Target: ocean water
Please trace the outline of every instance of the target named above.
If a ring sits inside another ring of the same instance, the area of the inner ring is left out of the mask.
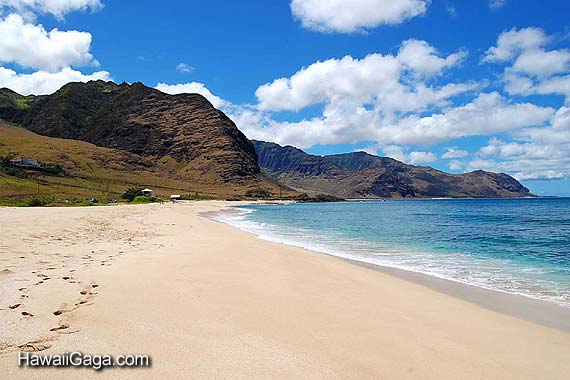
[[[350,259],[422,273],[481,287],[554,302],[570,308],[570,198],[542,198],[538,199],[462,199],[363,201],[335,203],[239,206],[235,213],[218,216],[219,220],[256,234],[261,238],[293,245]]]

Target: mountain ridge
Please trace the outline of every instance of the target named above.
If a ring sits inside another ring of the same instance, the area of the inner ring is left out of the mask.
[[[291,146],[283,146],[268,142],[253,140],[258,156],[259,165],[265,173],[278,181],[299,191],[322,192],[346,198],[416,198],[439,197],[513,197],[532,196],[528,189],[507,174],[486,172],[481,170],[462,174],[452,174],[443,172],[428,166],[417,166],[409,165],[388,157],[375,156],[364,152],[358,152],[321,156],[310,155],[299,149]]]
[[[133,84],[98,81],[68,83],[51,95],[23,96],[5,88],[0,89],[0,119],[17,125],[40,136],[84,142],[116,151],[110,158],[135,157],[149,167],[149,175],[171,180],[218,189],[225,194],[245,189],[265,188],[274,194],[281,193],[283,189],[276,181],[287,187],[309,193],[313,191],[345,198],[487,197],[531,196],[529,190],[509,175],[479,171],[462,174],[449,174],[430,167],[408,165],[391,158],[375,156],[362,152],[345,153],[321,157],[308,154],[294,147],[248,139],[222,111],[218,110],[204,97],[198,94],[167,94],[138,82]],[[13,150],[26,155],[25,146]],[[124,176],[134,174],[125,169]],[[52,140],[41,140],[52,145]],[[121,155],[122,151],[132,156]]]
[[[198,94],[169,95],[139,83],[130,84],[99,81],[85,83],[77,82],[68,83],[51,95],[25,97],[6,90],[0,91],[0,118],[16,124],[42,136],[70,139],[88,142],[100,147],[123,150],[149,159],[176,175],[189,180],[211,183],[222,183],[257,186],[266,182],[257,164],[257,157],[253,145],[226,115],[212,106],[206,98]]]

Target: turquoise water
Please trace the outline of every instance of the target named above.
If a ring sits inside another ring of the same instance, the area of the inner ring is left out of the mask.
[[[462,199],[344,202],[338,203],[239,206],[240,213],[222,217],[224,221],[255,234],[262,238],[285,243],[360,261],[418,272],[487,288],[555,302],[570,308],[570,198],[552,199]]]

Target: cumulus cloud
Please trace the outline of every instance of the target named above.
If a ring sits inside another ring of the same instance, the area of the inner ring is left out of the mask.
[[[524,51],[515,61],[511,69],[513,71],[527,74],[531,76],[545,77],[550,75],[568,71],[570,68],[570,50],[557,50],[547,51],[540,49]]]
[[[566,178],[570,177],[570,136],[570,108],[563,106],[554,114],[548,126],[537,128],[528,128],[520,130],[513,134],[515,141],[504,141],[494,137],[489,140],[488,144],[480,149],[478,158],[469,163],[469,169],[486,169],[510,172],[518,179],[543,179]]]
[[[394,145],[386,145],[380,148],[384,156],[387,156],[411,165],[426,164],[434,162],[437,160],[437,155],[431,152],[421,151],[417,151],[405,152],[405,150],[402,146]]]
[[[464,167],[464,163],[458,160],[451,160],[448,164],[449,169],[452,171],[461,171]]]
[[[290,5],[293,16],[300,21],[305,28],[323,32],[330,32],[349,33],[363,31],[384,24],[398,24],[417,16],[425,14],[431,0],[292,0]]]
[[[5,87],[9,88],[21,94],[26,95],[32,94],[39,95],[50,94],[56,91],[65,84],[71,82],[86,82],[92,80],[111,80],[110,74],[106,71],[98,71],[91,74],[84,74],[79,71],[74,70],[68,67],[56,72],[51,72],[39,71],[28,74],[19,74],[12,70],[0,66],[0,88]]]
[[[469,153],[470,152],[452,147],[448,148],[446,152],[441,156],[443,159],[462,158],[463,158],[469,155]]]
[[[394,123],[383,126],[377,130],[377,138],[391,141],[402,144],[429,145],[464,137],[502,133],[530,126],[541,126],[550,119],[554,112],[553,108],[537,106],[531,103],[512,103],[496,92],[481,94],[471,102],[463,106],[449,108],[443,112],[423,117],[414,115],[403,118]]]
[[[570,49],[546,50],[547,45],[554,39],[539,28],[530,27],[518,30],[514,29],[503,33],[498,37],[497,45],[488,49],[482,60],[484,62],[507,63],[503,76],[506,91],[511,95],[558,94],[566,96],[568,102],[570,98],[570,86],[569,79],[570,69]]]
[[[500,62],[510,60],[524,51],[533,49],[537,49],[545,45],[550,39],[541,28],[529,27],[518,30],[515,28],[500,34],[497,41],[497,45],[492,47],[487,50],[483,58],[483,62]]]
[[[89,74],[83,73],[73,68],[77,66],[100,66],[90,52],[92,37],[90,33],[77,31],[62,31],[55,29],[48,31],[40,24],[34,24],[35,14],[44,13],[52,14],[60,19],[69,12],[79,10],[96,10],[102,7],[100,0],[0,0],[0,15],[11,12],[0,19],[0,62],[37,70],[33,72],[20,73],[13,69],[0,66],[0,87],[7,87],[23,95],[33,94],[40,95],[53,93],[66,83],[73,82],[86,82],[92,80],[112,80],[109,72],[100,70]]]
[[[256,92],[260,109],[273,111],[288,110],[299,110],[310,105],[321,103],[337,104],[342,102],[371,103],[382,103],[384,110],[405,111],[424,109],[430,105],[443,105],[448,98],[470,90],[476,87],[473,83],[459,84],[450,84],[437,88],[428,86],[422,81],[409,81],[406,74],[410,72],[420,77],[427,75],[433,76],[460,62],[465,53],[459,52],[444,56],[439,55],[437,50],[424,41],[406,40],[402,45],[397,55],[371,54],[361,59],[346,56],[342,58],[316,62],[300,70],[289,78],[280,78],[259,87]]]
[[[423,164],[435,162],[437,160],[437,156],[433,153],[432,152],[416,151],[412,151],[409,155],[409,163],[412,164]]]
[[[35,25],[24,21],[20,15],[11,14],[0,21],[0,62],[7,63],[14,63],[24,67],[38,69],[44,71],[56,72],[62,68],[74,65],[99,65],[89,51],[92,38],[91,33],[75,31],[61,31],[57,29],[46,31],[42,25]]]
[[[176,66],[176,70],[181,73],[190,73],[194,71],[194,67],[191,66],[185,63],[180,63]]]
[[[530,103],[513,103],[496,92],[481,94],[471,102],[459,107],[447,107],[441,112],[423,116],[417,113],[406,115],[390,113],[392,105],[385,108],[384,102],[375,103],[371,108],[350,97],[345,98],[341,101],[333,99],[325,106],[322,116],[294,123],[288,122],[283,123],[273,122],[260,128],[251,128],[250,132],[254,137],[304,147],[308,147],[319,144],[355,143],[361,141],[373,141],[385,144],[399,144],[423,146],[432,145],[457,138],[506,132],[525,127],[542,125],[548,121],[555,111],[551,108],[537,106]],[[409,107],[413,109],[422,109],[419,107]]]
[[[88,10],[95,11],[102,9],[103,5],[100,0],[0,0],[0,13],[4,10],[21,14],[28,18],[32,18],[34,14],[40,13],[51,14],[60,19],[66,14],[73,11],[84,11]]]
[[[433,75],[442,71],[443,69],[454,66],[462,60],[466,55],[466,51],[461,51],[451,54],[446,57],[441,57],[435,48],[425,41],[410,39],[411,40],[404,41],[397,55],[398,60],[405,66],[414,72],[421,75]]]
[[[157,84],[156,89],[165,93],[172,94],[191,93],[195,93],[199,94],[203,96],[211,102],[214,107],[218,108],[222,108],[225,106],[230,106],[230,103],[219,97],[211,93],[209,89],[202,83],[196,82],[192,82],[180,84],[172,84],[174,85],[163,83],[162,82]]]

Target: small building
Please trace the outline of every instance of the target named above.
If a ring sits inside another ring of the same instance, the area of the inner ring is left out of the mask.
[[[152,197],[152,191],[153,190],[146,188],[142,190],[143,195],[147,197]]]
[[[20,167],[41,168],[41,165],[37,160],[29,158],[20,158],[16,159],[10,160],[10,165]]]

